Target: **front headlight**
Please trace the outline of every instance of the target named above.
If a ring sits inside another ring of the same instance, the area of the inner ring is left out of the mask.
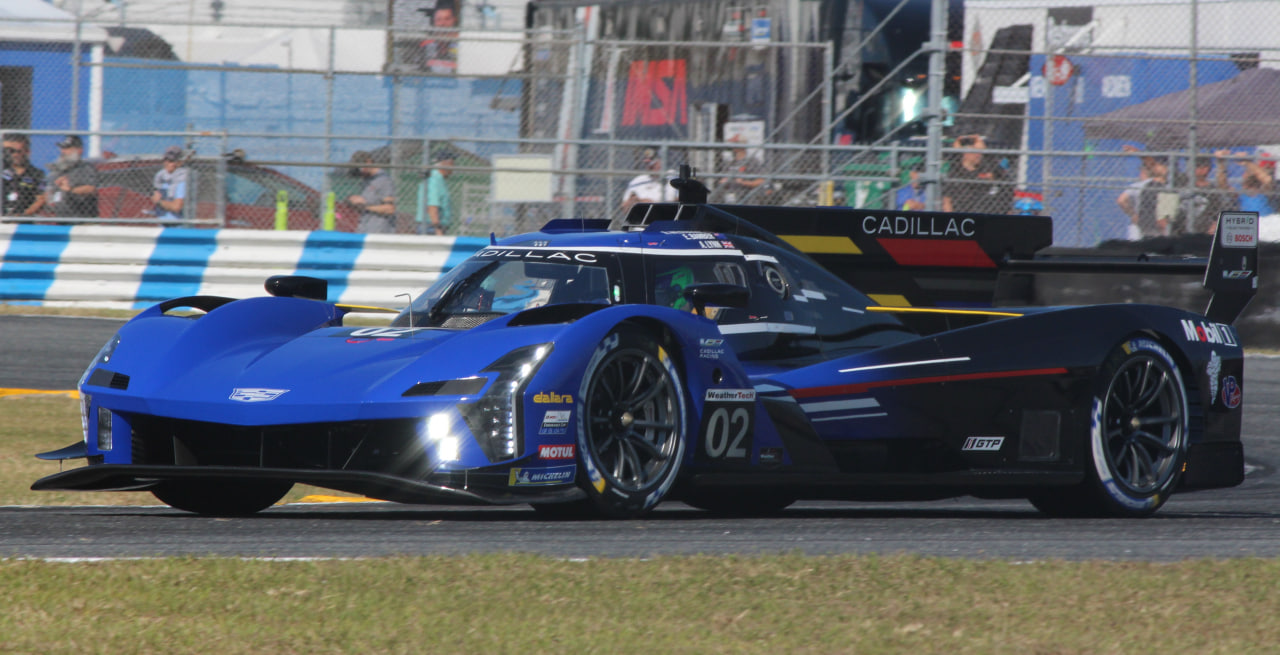
[[[485,368],[482,372],[496,372],[498,376],[487,392],[475,403],[458,406],[471,432],[490,461],[500,461],[513,458],[522,451],[522,436],[519,429],[521,399],[528,382],[554,348],[552,343],[544,343],[519,348],[508,353]]]
[[[77,388],[83,387],[93,370],[102,364],[108,363],[120,342],[120,337],[118,333],[106,342],[85,370],[78,383]]]

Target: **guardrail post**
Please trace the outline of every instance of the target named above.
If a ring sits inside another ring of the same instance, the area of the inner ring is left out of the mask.
[[[331,191],[324,195],[324,204],[322,229],[328,231],[333,231],[335,228],[335,200],[336,196],[335,192]]]
[[[275,224],[275,230],[288,230],[288,192],[284,188],[277,191],[276,203]]]

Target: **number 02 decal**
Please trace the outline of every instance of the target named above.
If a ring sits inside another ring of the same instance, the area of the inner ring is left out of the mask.
[[[749,461],[752,451],[755,390],[708,390],[701,433],[703,446],[698,450],[699,457],[705,460],[734,460],[744,462]]]
[[[750,413],[745,407],[738,407],[731,410],[725,407],[720,407],[711,412],[705,434],[705,453],[712,458],[745,459],[748,454],[750,423]]]

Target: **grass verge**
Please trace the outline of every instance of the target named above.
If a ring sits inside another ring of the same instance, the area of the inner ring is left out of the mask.
[[[1280,563],[1261,560],[1167,564],[961,561],[909,556],[842,556],[690,557],[572,562],[519,554],[293,562],[187,559],[72,564],[0,560],[0,588],[9,609],[0,614],[0,653],[441,653],[864,653],[1031,654],[1188,652],[1195,653],[1271,653],[1280,641],[1280,598],[1273,592],[1280,580]]]

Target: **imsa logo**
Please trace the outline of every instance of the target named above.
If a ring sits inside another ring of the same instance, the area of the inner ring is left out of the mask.
[[[974,437],[972,436],[967,438],[962,449],[964,451],[973,451],[992,452],[1000,450],[1005,437]]]

